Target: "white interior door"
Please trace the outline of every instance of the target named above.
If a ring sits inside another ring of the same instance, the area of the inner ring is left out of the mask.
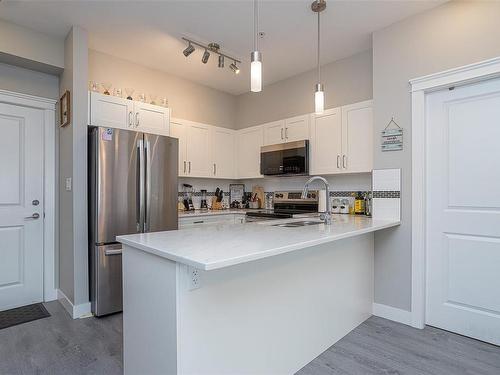
[[[499,345],[500,341],[500,146],[500,80],[496,79],[431,94],[427,98],[427,214],[427,260],[426,323],[438,327]]]
[[[43,165],[44,158],[43,151],[44,130],[43,125],[43,111],[34,109],[6,104],[0,104],[0,268],[0,311],[42,301],[43,297]]]

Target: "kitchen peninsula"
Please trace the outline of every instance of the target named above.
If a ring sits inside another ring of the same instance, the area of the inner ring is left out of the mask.
[[[399,221],[333,214],[333,225],[320,224],[317,216],[307,216],[269,222],[238,224],[215,224],[174,231],[128,235],[117,237],[123,243],[124,329],[124,374],[152,373],[173,374],[285,374],[294,373],[370,316],[373,302],[373,232],[399,225]],[[302,221],[310,224],[301,226]]]

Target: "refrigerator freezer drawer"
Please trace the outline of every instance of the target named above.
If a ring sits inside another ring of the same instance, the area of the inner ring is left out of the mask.
[[[94,273],[91,297],[91,301],[92,311],[96,316],[100,316],[122,311],[122,248],[121,244],[113,244],[111,245],[95,246],[92,256],[91,263]]]

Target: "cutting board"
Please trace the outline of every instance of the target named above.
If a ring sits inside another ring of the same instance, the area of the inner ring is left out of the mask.
[[[253,186],[252,191],[252,195],[256,195],[254,194],[257,193],[257,199],[259,202],[259,208],[264,208],[265,202],[265,195],[263,187],[259,186]]]

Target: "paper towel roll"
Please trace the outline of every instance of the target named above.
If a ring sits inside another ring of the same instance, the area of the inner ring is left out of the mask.
[[[326,190],[319,190],[319,195],[318,208],[318,212],[326,212],[327,203],[326,194]]]

